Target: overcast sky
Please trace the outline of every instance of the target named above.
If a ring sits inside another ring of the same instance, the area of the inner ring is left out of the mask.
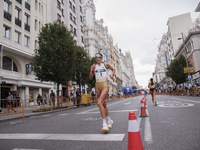
[[[171,17],[190,12],[192,18],[194,22],[199,13],[194,12],[198,4],[199,0],[94,0],[96,8],[96,19],[104,19],[104,26],[108,27],[109,34],[113,35],[114,44],[118,44],[118,47],[121,48],[123,53],[125,54],[125,51],[130,51],[133,61],[134,68],[136,79],[140,86],[147,87],[148,81],[152,76],[152,73],[155,69],[156,56],[158,52],[157,46],[163,34],[167,32],[167,22],[169,17]]]

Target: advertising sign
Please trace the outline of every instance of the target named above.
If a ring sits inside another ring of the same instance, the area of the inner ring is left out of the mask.
[[[192,73],[193,71],[193,67],[185,67],[184,69],[184,73]]]
[[[196,79],[200,77],[199,72],[196,73],[192,75],[193,79]]]

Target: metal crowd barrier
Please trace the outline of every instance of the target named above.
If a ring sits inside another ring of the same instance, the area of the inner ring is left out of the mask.
[[[0,116],[23,113],[22,114],[23,119],[24,118],[24,114],[28,112],[29,111],[48,111],[46,110],[53,112],[54,109],[62,108],[66,108],[69,110],[73,105],[73,99],[66,97],[54,97],[52,98],[45,98],[27,99],[23,99],[25,100],[19,99],[0,99],[2,113],[0,113]],[[84,94],[80,97],[76,97],[76,104],[74,105],[82,107],[82,105],[91,105],[98,102],[98,100],[97,96],[92,96],[89,94]],[[137,96],[139,95],[118,95],[116,96],[111,96],[107,97],[106,101],[110,101],[119,100],[123,98],[127,98]],[[59,100],[59,105],[57,105],[57,104]]]

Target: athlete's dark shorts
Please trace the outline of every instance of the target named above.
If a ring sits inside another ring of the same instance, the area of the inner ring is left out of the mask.
[[[153,88],[149,90],[153,92],[155,89],[156,88]]]

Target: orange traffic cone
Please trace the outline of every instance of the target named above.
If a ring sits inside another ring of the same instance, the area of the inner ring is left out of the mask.
[[[144,150],[142,143],[141,137],[140,134],[139,129],[136,118],[135,113],[134,111],[130,111],[129,114],[129,118],[128,133],[128,150]]]
[[[142,99],[141,102],[141,110],[140,117],[148,117],[147,113],[146,115],[145,105]]]

